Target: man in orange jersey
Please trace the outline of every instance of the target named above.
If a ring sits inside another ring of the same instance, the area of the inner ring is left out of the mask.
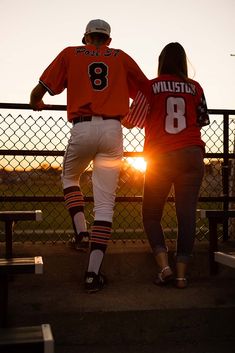
[[[134,98],[140,86],[144,84],[147,79],[134,60],[122,50],[109,48],[111,40],[110,35],[111,29],[108,23],[97,18],[88,23],[83,39],[84,46],[70,47],[63,50],[46,69],[40,78],[39,83],[33,90],[30,97],[30,104],[34,110],[42,110],[45,106],[42,98],[47,91],[52,95],[60,94],[66,87],[67,91],[67,105],[68,121],[72,122],[71,136],[64,156],[62,177],[65,201],[66,205],[71,216],[75,233],[75,246],[79,248],[88,244],[89,235],[84,214],[84,198],[79,184],[80,176],[93,160],[93,172],[92,176],[94,201],[94,221],[91,232],[90,241],[90,253],[88,267],[85,276],[85,289],[89,292],[94,292],[102,289],[106,278],[99,272],[111,233],[114,205],[117,185],[123,152],[123,144],[121,120],[127,113],[129,108],[129,97]]]

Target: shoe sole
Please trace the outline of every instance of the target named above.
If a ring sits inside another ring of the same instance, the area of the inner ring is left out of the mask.
[[[86,289],[86,293],[91,294],[95,293],[102,290],[104,288],[102,287],[103,288],[93,289]]]

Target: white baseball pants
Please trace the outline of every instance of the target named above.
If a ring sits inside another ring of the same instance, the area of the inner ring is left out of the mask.
[[[71,136],[68,143],[64,157],[63,165],[62,180],[64,189],[73,186],[80,186],[80,177],[91,161],[93,161],[93,169],[92,176],[94,203],[94,208],[95,220],[99,220],[112,222],[115,199],[123,151],[123,140],[121,123],[115,119],[104,120],[98,116],[93,116],[91,121],[78,123],[71,128]]]

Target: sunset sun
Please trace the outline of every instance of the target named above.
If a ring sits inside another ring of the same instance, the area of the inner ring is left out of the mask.
[[[133,158],[129,157],[128,159],[127,157],[127,162],[133,167],[138,170],[142,172],[145,172],[146,168],[146,161],[141,157],[137,157]]]

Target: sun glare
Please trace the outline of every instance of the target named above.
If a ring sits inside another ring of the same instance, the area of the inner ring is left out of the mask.
[[[140,157],[132,158],[133,157],[128,157],[127,160],[130,165],[136,169],[142,172],[145,172],[146,168],[146,160],[145,162],[144,158]]]

